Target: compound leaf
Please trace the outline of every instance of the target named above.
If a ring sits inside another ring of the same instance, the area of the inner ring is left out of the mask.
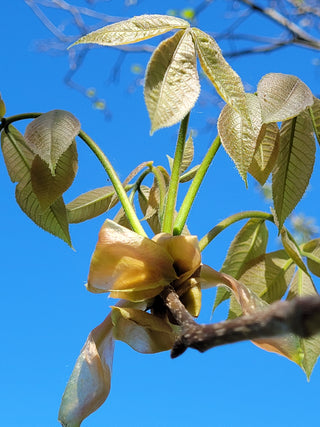
[[[278,155],[279,150],[279,146],[280,136],[279,129],[276,123],[269,123],[263,126],[260,133],[258,138],[257,147],[248,171],[260,184],[260,185],[264,185],[273,169]]]
[[[272,191],[275,210],[279,224],[280,230],[285,220],[295,207],[302,197],[308,185],[313,169],[315,158],[315,143],[312,125],[310,117],[305,111],[298,116],[283,123],[280,132],[280,146],[279,153],[272,177]]]
[[[190,26],[188,22],[179,18],[171,16],[157,15],[144,15],[138,16],[106,26],[90,33],[82,37],[71,46],[86,43],[92,43],[101,45],[112,46],[122,45],[134,43],[154,37],[175,29],[184,29]]]
[[[318,238],[310,241],[306,243],[302,246],[303,253],[307,258],[307,263],[308,267],[313,274],[319,277],[320,277],[320,238]]]
[[[197,70],[195,48],[193,40],[190,31],[186,30],[181,30],[173,36],[161,43],[154,52],[149,62],[146,72],[144,94],[146,104],[151,122],[151,133],[163,127],[167,127],[173,125],[182,120],[193,107],[200,93],[200,85]]]
[[[118,198],[115,195],[115,191],[113,186],[107,186],[99,188],[87,192],[79,196],[75,199],[66,205],[67,210],[67,214],[69,223],[79,223],[98,216],[104,213],[113,207],[118,202]]]
[[[15,128],[11,125],[6,129],[2,131],[1,138],[1,146],[4,158],[8,173],[12,182],[18,182],[30,179],[30,171],[33,160],[35,156],[34,154],[25,142],[23,135]]]
[[[53,110],[44,114],[43,114],[32,121],[27,127],[25,131],[25,138],[26,142],[33,152],[38,155],[41,159],[47,163],[52,175],[54,175],[58,160],[61,156],[70,146],[80,130],[80,123],[71,113],[61,110]]]
[[[218,121],[218,130],[223,146],[235,164],[243,180],[247,183],[247,172],[249,168],[256,150],[258,136],[262,125],[260,107],[258,98],[252,94],[247,94],[247,101],[251,122],[245,119],[234,109],[228,105],[225,106],[221,112]]]
[[[277,122],[281,122],[297,116],[308,107],[312,106],[314,101],[312,93],[308,87],[296,76],[277,73],[270,73],[263,77],[258,84],[257,92],[261,105],[263,123]]]
[[[44,213],[41,207],[37,197],[33,191],[31,181],[25,182],[20,182],[16,188],[16,200],[20,207],[32,220],[32,221],[45,230],[61,239],[71,246],[71,241],[65,205],[62,197],[58,198]]]
[[[303,357],[300,365],[305,372],[308,378],[309,378],[312,372],[314,366],[320,354],[320,335],[319,333],[309,338],[300,338],[300,346]],[[318,295],[312,280],[309,275],[304,272],[300,269],[298,269],[293,278],[288,295],[287,299],[290,300],[298,296]]]
[[[57,163],[54,177],[49,169],[49,165],[36,154],[31,167],[31,179],[33,191],[36,195],[40,204],[42,210],[44,211],[58,199],[72,184],[76,174],[78,165],[77,162],[77,153],[76,144],[74,141],[60,157]]]
[[[214,39],[204,32],[196,28],[192,28],[192,33],[194,37],[195,43],[201,66],[206,75],[213,84],[217,91],[224,101],[240,114],[244,118],[249,119],[247,109],[245,91],[241,80],[237,73],[234,71],[226,61],[223,56],[220,48]]]

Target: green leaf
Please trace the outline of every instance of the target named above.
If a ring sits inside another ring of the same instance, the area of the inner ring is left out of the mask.
[[[151,122],[151,133],[161,128],[170,126],[175,124],[182,120],[193,107],[200,93],[200,85],[197,70],[195,48],[191,34],[189,30],[181,30],[170,38],[164,41],[157,47],[152,56],[147,67],[145,81],[144,95]]]
[[[61,110],[53,110],[40,116],[32,121],[27,127],[25,131],[25,138],[26,142],[33,152],[48,164],[50,170],[53,176],[54,175],[58,160],[61,156],[70,146],[80,130],[80,123],[71,113]]]
[[[308,114],[304,112],[297,117],[283,123],[280,132],[280,146],[279,153],[272,177],[272,189],[274,205],[280,229],[288,215],[290,214],[302,197],[308,185],[313,169],[315,158],[315,142],[311,120]]]
[[[159,218],[158,212],[159,202],[152,193],[155,190],[151,190],[148,186],[140,186],[138,195],[140,207],[145,219],[148,223],[154,234],[157,234],[161,232],[161,224]]]
[[[315,364],[320,354],[320,334],[317,334],[309,338],[304,339],[300,339],[300,346],[304,356],[300,364],[309,379]],[[288,295],[287,299],[290,300],[298,296],[318,295],[314,285],[310,276],[306,274],[299,268],[294,276]]]
[[[188,168],[192,162],[193,161],[194,153],[194,146],[193,141],[192,132],[191,132],[188,137],[185,144],[183,156],[181,164],[180,172],[181,176]]]
[[[315,133],[319,144],[320,144],[320,99],[314,97],[314,103],[311,107],[309,111],[310,112],[313,124],[314,130]]]
[[[79,196],[75,199],[66,205],[67,210],[67,214],[69,223],[79,223],[98,216],[106,212],[110,209],[115,206],[118,201],[117,197],[114,198],[115,194],[113,186],[106,186],[104,187],[98,188],[85,193]]]
[[[6,114],[6,109],[5,104],[1,96],[1,93],[0,96],[0,121],[3,116],[4,118],[5,112]]]
[[[281,250],[265,254],[264,254],[254,259],[247,264],[246,271],[240,276],[239,280],[261,298],[266,302],[271,303],[282,298],[286,291],[290,283],[294,273],[295,265],[284,250]]]
[[[10,178],[12,182],[19,182],[30,179],[30,171],[33,160],[35,156],[34,154],[26,144],[23,136],[17,129],[10,125],[7,129],[3,130],[1,136],[1,146],[5,162]]]
[[[248,262],[257,257],[265,253],[268,240],[268,231],[264,220],[252,218],[248,221],[236,235],[230,246],[225,260],[221,268],[221,272],[229,275],[237,279],[239,278],[245,269]],[[225,300],[230,297],[230,291],[224,287],[219,287],[216,296],[213,311]]]
[[[260,298],[251,290],[246,286],[232,277],[224,273],[218,272],[214,270],[206,265],[203,265],[201,270],[200,277],[201,282],[204,280],[207,285],[211,283],[210,285],[223,284],[229,288],[232,293],[230,311],[233,315],[228,317],[237,317],[243,313],[244,315],[254,314],[258,311],[261,311],[268,307],[268,304]],[[252,342],[263,349],[270,352],[275,352],[288,358],[296,363],[300,364],[301,358],[300,342],[297,336],[293,334],[287,334],[280,337],[265,338],[263,339],[257,339]],[[236,308],[236,314],[232,312],[234,305]]]
[[[304,273],[308,274],[307,268],[306,267],[302,259],[302,258],[299,247],[293,239],[291,235],[290,235],[285,227],[284,226],[281,230],[281,237],[282,243],[286,252],[291,259],[296,263],[298,267],[304,271]]]
[[[57,163],[56,167],[55,176],[52,175],[46,162],[41,159],[37,154],[33,161],[31,169],[31,179],[33,192],[36,194],[42,210],[44,211],[51,205],[70,187],[74,180],[77,170],[78,165],[77,162],[77,153],[76,144],[74,141],[66,151],[62,154]]]
[[[132,308],[123,308],[114,306],[112,312],[112,321],[114,326],[113,335],[115,339],[120,340],[128,344],[136,351],[147,354],[166,351],[172,348],[175,338],[172,329],[167,321],[141,310],[139,310]]]
[[[258,98],[252,94],[247,94],[247,101],[251,122],[251,124],[236,111],[228,105],[223,108],[218,119],[218,130],[223,146],[235,164],[243,180],[247,183],[247,172],[252,162],[253,157],[256,150],[258,136],[262,125],[260,107]]]
[[[261,105],[263,123],[278,122],[285,121],[298,115],[308,107],[313,106],[313,96],[310,90],[298,77],[279,73],[270,73],[263,77],[258,84],[257,92]]]
[[[119,225],[133,231],[132,226],[122,206],[114,217],[113,220],[113,221]]]
[[[320,277],[320,238],[318,238],[310,241],[306,243],[302,246],[303,253],[307,258],[307,263],[308,267],[312,273],[319,277]]]
[[[237,234],[231,244],[224,262],[221,269],[221,272],[226,273],[237,279],[239,278],[244,270],[247,263],[253,259],[258,257],[264,254],[266,250],[268,239],[268,231],[264,220],[253,218],[247,222]]]
[[[182,19],[176,17],[161,15],[141,15],[106,26],[98,30],[92,32],[82,37],[71,46],[84,43],[92,43],[109,46],[114,46],[134,43],[154,37],[175,29],[184,29],[190,26],[188,22]]]
[[[248,171],[260,184],[260,185],[264,185],[273,169],[278,155],[279,150],[279,146],[280,136],[279,129],[276,123],[270,123],[263,126],[258,138],[257,147]]]
[[[187,182],[191,180],[195,177],[196,174],[201,165],[196,165],[188,171],[181,175],[179,181],[179,182],[183,183]]]
[[[71,246],[71,242],[67,218],[66,209],[62,197],[58,198],[44,213],[41,207],[37,197],[34,193],[32,188],[31,181],[26,182],[20,182],[16,188],[16,200],[20,207],[32,221],[45,230],[54,235],[60,238],[70,246]]]
[[[194,37],[195,43],[201,66],[204,72],[215,87],[221,98],[244,118],[248,120],[249,119],[244,88],[241,80],[237,73],[234,71],[226,61],[223,56],[220,48],[214,39],[204,32],[196,28],[192,28],[192,33]]]

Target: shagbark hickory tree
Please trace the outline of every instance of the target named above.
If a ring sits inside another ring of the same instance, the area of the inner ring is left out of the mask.
[[[151,124],[151,133],[181,122],[174,156],[168,169],[146,161],[137,166],[122,184],[106,155],[81,127],[79,121],[70,112],[55,110],[44,113],[26,113],[6,117],[4,101],[0,98],[1,147],[10,178],[16,184],[16,200],[23,211],[39,226],[72,246],[68,224],[81,222],[106,213],[119,203],[120,207],[114,219],[106,219],[99,233],[97,244],[90,263],[87,290],[94,293],[109,293],[116,301],[104,321],[91,332],[78,358],[62,398],[59,419],[63,426],[77,426],[104,402],[110,390],[114,342],[121,339],[138,352],[152,353],[170,350],[172,357],[177,357],[189,347],[204,351],[218,345],[249,339],[265,350],[279,353],[298,364],[309,377],[320,353],[320,300],[313,282],[315,276],[320,277],[320,238],[298,243],[285,226],[285,221],[306,191],[313,169],[316,147],[316,138],[320,139],[320,102],[303,82],[293,75],[268,74],[261,78],[255,93],[245,93],[241,79],[225,60],[218,45],[212,37],[180,18],[158,15],[144,15],[110,25],[85,36],[74,44],[89,43],[111,46],[133,43],[173,31],[173,35],[161,42],[152,55],[146,71],[144,93]],[[274,208],[271,213],[258,211],[236,212],[216,225],[202,238],[190,234],[186,225],[189,212],[205,175],[221,145],[235,164],[245,184],[249,172],[262,186],[272,174],[272,195]],[[190,168],[193,157],[193,136],[187,136],[189,115],[199,97],[200,89],[197,61],[226,104],[219,116],[216,137],[200,164]],[[77,144],[81,141],[88,145],[104,168],[113,185],[92,190],[65,204],[63,194],[72,184],[77,172]],[[240,220],[247,220],[232,241],[220,272],[201,262],[201,253],[220,232]],[[202,325],[195,321],[201,310],[202,289],[217,286],[214,309],[224,300],[230,299],[229,318],[223,322]],[[277,227],[284,248],[267,253],[268,226]],[[176,204],[179,186],[189,185],[181,205]],[[23,136],[14,126],[15,122],[29,120]],[[147,236],[142,220],[148,224],[154,235]],[[148,176],[153,176],[152,186],[146,184]]]

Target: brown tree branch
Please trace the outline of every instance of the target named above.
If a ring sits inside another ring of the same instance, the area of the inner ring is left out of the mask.
[[[292,39],[293,43],[314,49],[320,49],[320,41],[310,35],[293,22],[284,16],[280,14],[277,10],[270,8],[265,8],[261,7],[252,1],[250,0],[239,0],[244,4],[251,8],[253,10],[263,15],[274,22],[278,24],[287,30],[292,34]]]
[[[320,331],[320,296],[313,296],[299,297],[289,301],[278,301],[270,305],[267,309],[259,311],[253,314],[240,317],[236,319],[224,321],[212,324],[197,324],[181,302],[178,296],[172,288],[168,287],[163,291],[162,296],[165,304],[178,324],[182,329],[182,333],[176,341],[171,352],[171,357],[174,358],[183,353],[186,349],[190,347],[202,352],[219,345],[228,344],[246,340],[252,340],[270,337],[282,336],[289,333],[293,333],[301,337],[306,338],[311,336]]]

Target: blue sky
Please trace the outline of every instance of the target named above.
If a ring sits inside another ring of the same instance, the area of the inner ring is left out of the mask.
[[[14,186],[10,181],[1,157],[0,162],[2,244],[1,248],[2,270],[2,293],[0,305],[2,332],[0,408],[2,424],[11,427],[58,427],[57,415],[61,397],[75,361],[90,331],[105,318],[110,302],[105,295],[91,294],[84,288],[91,256],[104,216],[70,228],[75,252],[61,241],[38,228],[19,209],[14,198]],[[121,342],[116,345],[111,393],[106,403],[83,423],[83,427],[118,426],[206,426],[231,427],[236,425],[250,427],[315,425],[319,412],[320,367],[316,365],[309,384],[300,368],[283,358],[260,350],[250,343],[236,344],[215,349],[203,354],[190,350],[177,359],[171,360],[168,352],[156,355],[140,355]],[[136,77],[129,70],[134,62],[145,66],[149,55],[135,54],[125,59],[118,84],[107,84],[111,68],[119,55],[114,49],[98,48],[91,51],[76,78],[88,87],[94,86],[106,100],[113,117],[108,122],[82,95],[66,86],[63,81],[68,65],[66,55],[49,56],[35,51],[35,40],[51,38],[48,31],[23,2],[6,1],[1,5],[0,28],[1,44],[0,91],[7,107],[7,115],[36,111],[43,112],[58,108],[70,111],[81,121],[82,127],[104,150],[122,179],[140,162],[150,160],[166,165],[166,154],[172,155],[177,127],[159,131],[150,137],[149,124],[141,86],[130,95],[127,89]],[[205,181],[206,190],[200,193],[188,223],[191,233],[201,237],[220,220],[237,211],[252,209],[269,211],[269,205],[261,197],[251,179],[247,191],[228,156],[221,149]],[[319,71],[311,63],[320,55],[300,48],[289,48],[273,54],[240,58],[230,62],[249,87],[255,87],[262,75],[269,72],[280,72],[294,74],[301,78],[315,94],[320,94]],[[81,192],[108,184],[104,172],[91,153],[79,143],[79,173],[75,183],[65,196],[68,202]],[[100,5],[105,12],[119,16],[131,16],[144,13],[165,13],[169,8],[178,9],[187,3],[193,8],[199,1],[141,1],[140,6],[125,8],[120,0],[113,0]],[[196,160],[202,157],[215,135],[214,131],[202,132],[208,114],[215,114],[213,106],[203,104],[207,98],[203,95],[191,117],[191,128],[200,130],[195,140]],[[204,262],[216,268],[220,267],[231,239],[239,227],[233,227],[216,239],[203,254]],[[296,210],[319,219],[317,189],[320,162],[316,162],[314,175],[309,191]],[[216,6],[211,6],[200,16],[198,25],[205,31],[217,31],[224,26],[221,9],[218,1]],[[214,293],[209,291],[204,294],[205,300],[201,321],[209,322]],[[267,31],[268,27],[263,28],[251,18],[252,31]]]

